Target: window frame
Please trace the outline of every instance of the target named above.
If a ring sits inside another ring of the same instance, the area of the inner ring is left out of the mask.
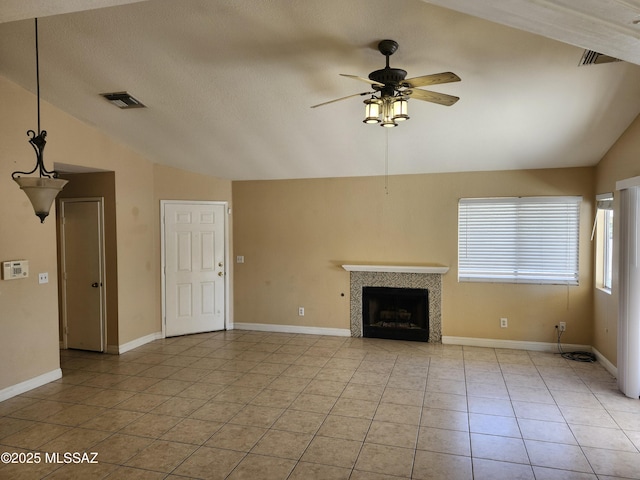
[[[613,224],[614,220],[613,203],[613,193],[605,193],[596,196],[596,212],[594,230],[596,238],[595,279],[595,287],[605,292],[611,294],[612,282],[613,255]]]
[[[458,282],[477,282],[579,285],[580,223],[582,196],[529,196],[516,197],[460,198],[458,204]]]

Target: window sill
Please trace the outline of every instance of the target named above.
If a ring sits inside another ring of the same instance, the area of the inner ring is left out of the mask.
[[[612,293],[610,288],[605,288],[600,286],[596,286],[596,290],[600,291],[606,294],[611,295]]]

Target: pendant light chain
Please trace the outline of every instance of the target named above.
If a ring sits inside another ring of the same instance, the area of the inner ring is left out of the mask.
[[[38,136],[41,132],[40,111],[40,88],[39,65],[39,53],[38,30],[38,20],[39,19],[35,18],[35,39],[36,61],[36,79],[37,101],[37,120]]]

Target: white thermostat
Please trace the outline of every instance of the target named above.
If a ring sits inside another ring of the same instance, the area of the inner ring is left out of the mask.
[[[3,280],[10,280],[22,278],[27,278],[29,274],[29,262],[26,260],[15,260],[13,261],[6,261],[2,262],[3,267],[2,270],[2,276]]]

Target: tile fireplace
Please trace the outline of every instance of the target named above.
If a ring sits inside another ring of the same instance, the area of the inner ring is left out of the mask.
[[[379,337],[382,328],[388,328],[387,333],[392,336],[382,337],[408,340],[407,336],[412,336],[405,330],[422,330],[418,338],[412,339],[434,343],[441,343],[441,277],[448,271],[448,267],[436,266],[408,266],[342,265],[344,269],[350,272],[350,320],[351,336],[356,337],[370,336]],[[385,292],[381,288],[392,296],[403,290],[410,296],[416,295],[423,298],[419,301],[403,298],[387,301],[383,299],[371,306],[366,292]],[[371,309],[378,314],[378,319],[373,321],[373,329],[370,317]],[[427,321],[421,324],[415,320],[420,315],[424,315]],[[420,308],[424,308],[425,312],[420,312]]]

